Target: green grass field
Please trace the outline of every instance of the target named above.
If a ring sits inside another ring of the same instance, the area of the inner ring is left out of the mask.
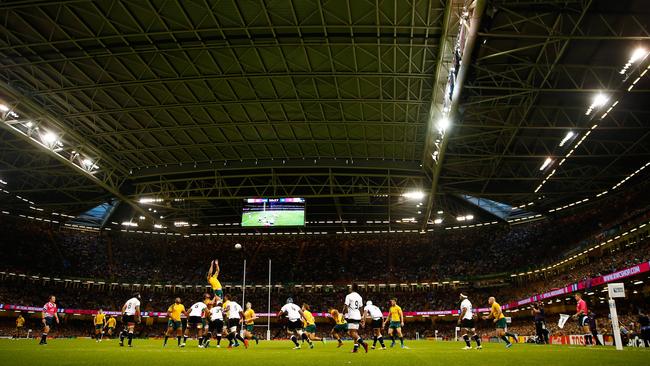
[[[643,365],[650,355],[650,350],[634,348],[617,351],[612,347],[589,348],[574,346],[542,346],[523,344],[516,344],[507,351],[502,344],[484,344],[485,349],[464,351],[460,342],[407,341],[408,349],[395,348],[384,351],[370,349],[369,353],[350,354],[352,343],[348,340],[342,348],[336,349],[336,342],[318,343],[314,349],[292,350],[290,341],[278,341],[262,342],[247,349],[241,347],[233,349],[220,348],[198,349],[196,341],[188,340],[188,347],[179,350],[171,339],[168,348],[162,348],[162,340],[134,340],[134,348],[119,347],[117,341],[111,340],[98,343],[88,339],[72,340],[50,340],[48,346],[38,346],[36,340],[0,340],[0,361],[4,365],[175,365],[244,365],[345,365],[388,365],[392,366],[407,365],[496,365],[501,366],[514,365],[518,366],[533,365],[558,366],[567,365]]]
[[[242,227],[249,227],[270,226],[264,223],[268,221],[272,222],[272,226],[304,226],[304,211],[295,211],[279,210],[277,211],[271,210],[265,211],[258,211],[244,212],[242,216]]]

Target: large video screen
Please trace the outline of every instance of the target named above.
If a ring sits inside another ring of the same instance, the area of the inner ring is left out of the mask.
[[[285,226],[304,226],[305,222],[305,202],[304,198],[251,198],[244,200],[241,225],[243,227],[262,227]]]

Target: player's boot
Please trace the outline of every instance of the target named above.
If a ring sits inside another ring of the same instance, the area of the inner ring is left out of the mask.
[[[508,345],[507,343],[505,347],[507,348],[507,349],[511,347],[512,347],[513,344],[512,343],[508,343]]]
[[[375,350],[376,347],[375,346],[371,346],[371,349],[374,350]]]
[[[296,346],[292,349],[296,350],[300,350],[301,348],[301,346],[299,345],[297,346]]]
[[[309,345],[310,349],[313,349],[314,347],[313,343],[310,343]]]
[[[409,347],[405,345],[402,344],[401,347],[403,349],[409,349]]]
[[[478,350],[481,350],[482,348],[482,346],[480,345],[478,346],[476,346],[477,351]]]
[[[470,350],[473,348],[470,346],[466,346],[462,349],[465,350]]]
[[[248,349],[249,343],[248,339],[244,339],[244,342],[243,342],[246,349]]]

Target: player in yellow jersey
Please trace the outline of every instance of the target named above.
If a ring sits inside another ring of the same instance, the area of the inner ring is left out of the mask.
[[[247,302],[245,306],[247,308],[244,312],[244,324],[245,328],[244,334],[244,338],[251,339],[255,340],[256,344],[259,344],[259,340],[253,332],[254,330],[254,321],[258,318],[255,313],[250,302]]]
[[[501,307],[496,301],[494,297],[490,297],[488,300],[490,307],[490,314],[483,317],[484,321],[490,318],[493,318],[493,321],[496,327],[496,333],[498,337],[505,341],[506,345],[506,348],[511,348],[512,344],[507,337],[505,329],[507,325],[505,317],[502,311]]]
[[[114,316],[112,314],[107,321],[106,325],[107,331],[108,336],[110,337],[112,336],[116,326],[116,320]]]
[[[216,259],[211,262],[209,271],[207,276],[207,280],[211,287],[213,292],[214,296],[218,297],[219,300],[223,299],[223,291],[222,286],[218,278],[220,271],[219,263],[217,259]],[[218,299],[213,299],[214,303]]]
[[[175,331],[178,343],[178,347],[182,347],[181,339],[183,330],[182,329],[181,315],[187,316],[187,312],[184,306],[181,302],[181,299],[177,297],[174,303],[169,307],[167,311],[168,319],[168,324],[166,332],[164,338],[164,342],[163,347],[167,346],[168,337]]]
[[[316,336],[316,328],[315,319],[313,315],[310,311],[310,307],[307,303],[303,303],[302,308],[303,316],[302,320],[305,333],[303,333],[303,343],[307,339],[314,341],[323,341],[323,339]],[[313,343],[310,343],[310,348],[313,348]]]
[[[95,336],[96,342],[101,342],[103,335],[103,330],[106,324],[106,317],[102,309],[99,309],[97,314],[95,314],[93,321],[95,329]]]
[[[395,347],[395,336],[398,336],[401,344],[401,348],[409,348],[404,345],[404,338],[402,332],[402,328],[404,325],[404,319],[403,312],[401,308],[397,303],[396,297],[390,300],[389,316],[385,320],[383,325],[384,327],[389,324],[388,334],[392,341],[390,347]]]
[[[347,323],[343,315],[339,313],[338,309],[330,309],[329,312],[335,324],[331,332],[331,336],[336,339],[338,343],[338,347],[342,347],[343,343],[340,336],[347,334],[348,328]]]
[[[16,319],[16,326],[14,334],[12,338],[13,339],[18,339],[22,337],[25,322],[25,318],[23,317],[21,313],[20,312],[18,316]]]

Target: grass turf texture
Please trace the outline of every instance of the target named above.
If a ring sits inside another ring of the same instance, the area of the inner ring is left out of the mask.
[[[390,348],[386,351],[372,350],[367,353],[351,354],[352,342],[347,340],[342,348],[336,348],[336,342],[317,343],[314,349],[303,346],[302,350],[292,350],[291,341],[279,341],[261,342],[257,346],[252,344],[248,350],[241,347],[233,349],[220,348],[198,349],[196,340],[189,340],[186,348],[178,349],[175,339],[170,339],[167,347],[163,349],[161,340],[134,340],[134,348],[119,347],[117,339],[97,343],[90,339],[62,340],[54,339],[46,346],[38,346],[36,340],[0,340],[0,359],[3,365],[160,365],[262,365],[266,366],[283,365],[388,365],[392,366],[407,365],[488,365],[509,366],[542,365],[546,366],[579,365],[642,365],[647,361],[650,351],[642,348],[628,348],[618,352],[612,347],[587,348],[578,346],[543,346],[523,344],[516,344],[507,351],[502,344],[485,343],[483,350],[461,350],[465,343],[458,342],[408,341],[410,349]]]
[[[242,218],[242,227],[259,227],[268,226],[264,224],[266,218],[264,217],[273,218],[273,224],[269,226],[303,226],[304,224],[304,211],[300,210],[279,210],[275,211],[271,210],[265,211],[252,211],[243,213]]]

